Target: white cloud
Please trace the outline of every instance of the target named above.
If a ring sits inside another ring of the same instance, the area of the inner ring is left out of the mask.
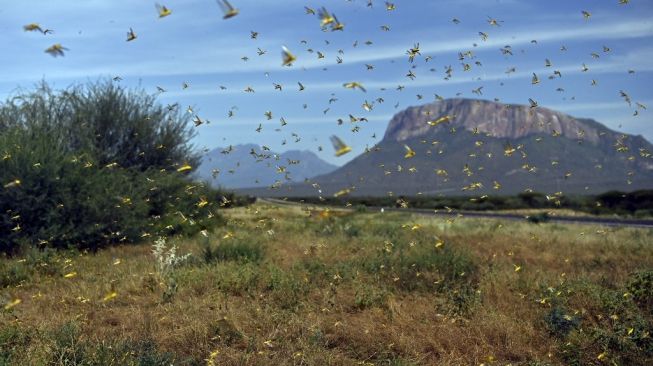
[[[435,42],[424,42],[420,43],[421,52],[425,55],[435,55],[444,53],[457,52],[468,49],[476,42],[477,46],[474,50],[498,49],[506,45],[516,46],[528,44],[533,40],[543,43],[547,42],[562,41],[569,42],[574,41],[596,39],[623,39],[649,37],[653,36],[653,21],[647,19],[618,22],[596,26],[592,25],[565,29],[551,29],[551,27],[536,29],[524,29],[515,31],[515,36],[490,37],[487,41],[483,42],[478,37],[470,38],[449,39]],[[370,63],[375,61],[392,59],[404,56],[411,43],[399,45],[376,47],[372,50],[359,50],[347,53],[345,59],[346,63]],[[313,61],[300,65],[306,67],[322,67],[335,64],[335,62],[325,64]]]
[[[107,70],[125,77],[187,76],[207,74],[220,75],[237,73],[288,72],[296,72],[306,69],[328,67],[336,64],[334,55],[326,59],[318,60],[305,54],[299,54],[299,59],[293,67],[281,67],[280,62],[280,46],[284,43],[281,39],[268,38],[255,44],[269,52],[262,58],[252,54],[255,45],[245,45],[233,39],[216,37],[216,38],[188,40],[175,50],[175,57],[170,57],[156,47],[147,52],[149,59],[136,62],[133,58],[123,57],[119,54],[110,55],[108,59],[97,60],[88,56],[79,56],[77,68],[65,63],[53,66],[45,76],[49,79],[71,79],[107,75]],[[421,48],[423,55],[433,55],[458,52],[470,48],[476,43],[475,52],[497,49],[509,44],[514,47],[530,43],[534,39],[541,43],[550,42],[568,42],[598,39],[602,40],[653,37],[653,20],[648,19],[632,20],[611,23],[591,24],[567,28],[558,27],[554,28],[521,29],[510,32],[515,36],[491,36],[485,43],[477,37],[450,39],[449,33],[442,36],[442,40],[421,42]],[[343,55],[344,62],[348,65],[400,58],[405,56],[406,50],[413,44],[409,42],[404,44],[378,45],[350,50]],[[4,81],[17,81],[34,80],[34,71],[25,69],[8,75]],[[250,55],[250,62],[236,62],[230,61],[242,55]],[[632,59],[641,63],[641,59]]]
[[[268,121],[263,115],[261,118],[243,118],[235,117],[225,122],[212,123],[204,128],[207,132],[211,132],[211,130],[226,127],[232,127],[244,125],[253,126],[261,124],[266,128],[277,128],[280,126],[279,119],[277,118]],[[324,124],[328,123],[335,125],[338,118],[342,118],[342,116],[332,116],[305,117],[301,116],[292,116],[284,117],[288,124],[287,126],[291,126],[307,124]],[[387,122],[394,116],[390,114],[379,114],[375,115],[365,116],[370,123],[379,122]],[[347,119],[346,124],[351,125]],[[361,122],[358,124],[363,124],[366,122]]]
[[[565,104],[551,104],[547,105],[547,108],[563,111],[569,112],[574,111],[583,111],[592,112],[598,110],[616,110],[625,108],[633,110],[635,109],[635,103],[631,107],[624,101],[615,101],[613,102],[600,102],[578,103],[572,102]],[[653,105],[653,100],[649,100],[647,101],[640,101],[645,105]]]

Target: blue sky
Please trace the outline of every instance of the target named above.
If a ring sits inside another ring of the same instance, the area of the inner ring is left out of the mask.
[[[4,45],[0,61],[0,97],[4,99],[20,88],[29,88],[42,79],[60,88],[79,82],[120,76],[124,86],[139,86],[154,93],[159,85],[167,90],[159,99],[164,104],[177,102],[185,108],[191,106],[200,117],[212,123],[199,126],[196,146],[210,148],[242,143],[254,143],[270,146],[273,150],[310,149],[329,162],[340,165],[380,140],[392,115],[409,106],[432,102],[436,94],[446,97],[479,97],[471,91],[483,85],[483,98],[526,105],[531,97],[544,106],[577,116],[593,118],[618,131],[642,135],[653,142],[653,123],[650,110],[640,109],[638,117],[618,93],[623,89],[635,100],[653,109],[653,1],[633,0],[622,6],[618,0],[394,0],[395,10],[388,11],[383,1],[351,0],[296,1],[292,0],[232,0],[232,4],[240,10],[240,15],[225,21],[215,0],[164,0],[159,2],[173,10],[170,16],[159,20],[154,0],[0,0],[0,44]],[[321,31],[318,16],[306,14],[304,5],[316,10],[323,5],[346,25],[343,32]],[[354,147],[353,153],[336,158],[328,138],[334,133]],[[290,67],[281,67],[281,48],[285,44],[299,59]],[[56,42],[70,49],[64,57],[53,58],[42,51]],[[55,32],[47,35],[22,30],[23,25],[34,22]],[[465,72],[457,53],[472,51],[471,70]],[[422,55],[410,63],[405,52],[419,42]],[[343,82],[361,81],[368,93],[342,88]],[[348,114],[369,119],[353,133]],[[125,42],[130,26],[139,37],[133,42]],[[530,85],[533,71],[542,79],[539,85]],[[514,55],[504,56],[500,49],[509,44]],[[452,78],[445,80],[445,68],[450,65],[453,69]],[[555,69],[561,71],[562,78],[548,79]],[[375,107],[369,112],[361,107],[366,100]],[[498,27],[488,24],[489,17],[502,21]],[[410,69],[416,76],[414,81],[405,76]],[[582,10],[592,13],[590,19],[583,19]],[[273,83],[282,84],[283,91],[274,90]],[[273,112],[273,119],[268,121],[263,113]],[[489,37],[484,42],[478,32],[485,32]],[[257,40],[250,37],[251,30],[259,33]],[[280,116],[289,123],[281,128]],[[547,58],[553,63],[551,67],[544,66]],[[297,81],[306,86],[299,92]],[[255,132],[260,122],[263,126],[261,132]],[[318,60],[317,50],[326,56]],[[243,92],[249,86],[256,92]],[[258,48],[267,52],[259,57]],[[515,73],[506,74],[514,66]]]

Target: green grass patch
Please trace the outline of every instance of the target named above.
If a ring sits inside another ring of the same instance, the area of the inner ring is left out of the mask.
[[[233,238],[221,240],[218,244],[212,245],[208,243],[204,244],[202,250],[202,256],[206,264],[217,262],[231,261],[248,262],[259,262],[264,258],[265,250],[264,245],[259,238],[252,236],[246,236],[242,238]]]

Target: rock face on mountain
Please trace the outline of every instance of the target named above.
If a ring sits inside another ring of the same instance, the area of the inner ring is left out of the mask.
[[[503,104],[488,101],[465,99],[451,99],[406,109],[393,117],[381,142],[334,172],[313,178],[315,185],[292,185],[267,193],[274,195],[328,195],[348,187],[355,195],[388,195],[443,194],[447,195],[492,194],[514,194],[528,190],[547,193],[584,194],[616,190],[628,191],[653,188],[653,146],[642,137],[618,133],[593,120],[577,118],[545,108]],[[415,151],[414,157],[406,158],[405,144]]]
[[[395,115],[390,122],[384,137],[385,141],[403,141],[420,137],[426,137],[435,133],[442,128],[458,128],[481,133],[497,138],[517,139],[536,134],[556,134],[571,139],[578,139],[595,144],[599,142],[601,132],[609,132],[606,128],[596,122],[578,119],[562,113],[539,107],[534,109],[527,106],[504,104],[480,100],[460,99],[450,99],[417,107],[411,107]],[[434,127],[426,123],[445,116],[450,116],[450,122]]]
[[[251,187],[265,187],[280,182],[286,183],[295,182],[302,182],[306,179],[335,170],[337,167],[322,160],[312,152],[308,151],[292,150],[280,154],[267,150],[263,150],[260,146],[251,144],[233,146],[226,148],[216,148],[205,155],[200,166],[195,174],[197,179],[208,181],[213,185],[233,189]]]

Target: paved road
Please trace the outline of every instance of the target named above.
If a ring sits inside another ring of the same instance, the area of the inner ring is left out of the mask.
[[[653,220],[637,219],[619,219],[606,217],[570,216],[549,216],[549,222],[569,224],[587,224],[617,227],[625,227],[648,228],[653,229]],[[435,216],[454,217],[461,213],[465,217],[502,219],[516,221],[524,221],[528,218],[524,215],[507,213],[498,213],[467,211],[460,211],[456,210],[449,212],[441,210],[436,211],[428,209],[383,207],[384,211],[408,212],[417,214]],[[271,198],[258,198],[257,200],[261,202],[276,205],[290,205],[321,206],[314,204],[303,204],[295,202]],[[367,209],[373,211],[380,211],[382,207],[367,206]],[[342,207],[337,208],[342,209]]]

